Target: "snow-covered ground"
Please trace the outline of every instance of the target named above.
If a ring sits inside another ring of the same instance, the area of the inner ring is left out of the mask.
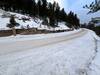
[[[97,53],[94,60],[92,62],[90,68],[89,74],[92,75],[100,75],[100,39],[97,43]]]
[[[35,27],[33,28],[44,29],[49,30],[54,30],[54,28],[50,27],[50,29],[48,27],[48,26],[40,24],[42,23],[42,20],[41,20],[37,18],[34,19],[28,16],[16,13],[10,12],[6,12],[0,9],[0,30],[8,30],[9,28],[8,29],[7,25],[9,22],[10,17],[2,17],[3,14],[8,14],[15,15],[16,19],[15,17],[16,22],[20,24],[20,26],[16,27],[17,29],[26,28],[27,28],[28,25],[30,28],[31,28]],[[64,22],[60,22],[62,23],[58,23],[58,26],[60,27],[56,27],[55,30],[60,30],[69,29],[65,24]],[[22,20],[20,20],[24,17],[25,18],[30,18],[30,20],[29,21],[25,21],[25,22]]]
[[[96,46],[95,43],[95,39],[99,39],[95,34],[95,33],[89,30],[85,29],[81,29],[74,31],[61,33],[47,34],[43,34],[24,36],[19,35],[15,37],[13,36],[8,37],[4,37],[0,38],[0,75],[85,75],[89,74],[92,75],[91,73],[93,73],[90,71],[89,73],[89,67],[92,66],[92,64],[89,66],[89,63],[93,62],[92,58],[93,58],[96,52],[95,51]],[[97,57],[94,61],[97,63],[95,60],[97,59],[98,61],[99,57],[95,56]],[[98,56],[100,56],[100,55],[98,52]],[[93,72],[94,73],[93,75],[97,75]],[[96,65],[100,65],[99,63]],[[100,70],[98,69],[99,71],[97,72],[100,72]],[[99,52],[99,50],[97,51]],[[99,75],[100,73],[98,74]]]

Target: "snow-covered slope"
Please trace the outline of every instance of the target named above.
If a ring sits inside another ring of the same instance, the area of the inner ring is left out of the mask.
[[[2,10],[0,10],[1,11],[0,14],[0,30],[5,30],[9,29],[7,26],[8,22],[9,24],[9,20],[10,18],[9,17],[3,18],[2,15],[6,13],[7,14],[8,13],[12,15],[15,15],[16,19],[15,17],[16,22],[20,24],[20,26],[15,28],[18,28],[16,29],[27,28],[28,25],[30,28],[34,27],[40,29],[45,29],[49,30],[50,29],[45,25],[40,24],[42,23],[42,20],[41,20],[37,18],[34,19],[28,16],[23,15],[21,14],[10,12],[6,12]],[[55,30],[57,30],[70,29],[64,24],[66,23],[59,23],[58,26],[60,27],[56,27]],[[25,21],[25,22],[22,20],[20,19],[24,17],[27,18],[31,19],[29,21]],[[51,29],[50,30],[54,30],[54,28],[50,27]],[[41,25],[41,26],[40,27],[40,25]]]
[[[77,31],[66,32],[62,33],[48,34],[41,34],[43,35],[37,34],[39,35],[20,36],[20,35],[16,37],[10,36],[12,37],[4,37],[0,38],[0,75],[88,75],[88,73],[89,63],[92,62],[92,58],[94,57],[95,53],[95,47],[96,47],[95,43],[95,39],[97,39],[97,37],[94,32],[91,31],[86,29],[81,29]]]
[[[5,11],[1,9],[0,10],[0,15],[4,13]]]

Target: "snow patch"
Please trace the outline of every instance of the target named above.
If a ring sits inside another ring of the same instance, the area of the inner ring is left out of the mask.
[[[64,22],[58,24],[59,27],[56,27],[55,29],[51,27],[49,29],[48,26],[44,25],[42,25],[42,20],[38,19],[39,18],[34,18],[34,19],[31,17],[24,15],[16,13],[10,12],[3,12],[1,13],[0,14],[0,30],[8,30],[9,28],[7,26],[8,22],[9,24],[9,19],[11,18],[8,17],[4,18],[1,16],[5,13],[8,13],[16,16],[15,20],[17,20],[15,21],[21,25],[15,28],[19,29],[23,28],[27,29],[27,25],[28,26],[31,28],[43,29],[50,30],[61,30],[70,29],[64,24],[66,23],[62,23]],[[25,21],[25,22],[22,20],[20,19],[24,18],[22,17],[29,18],[29,21]],[[2,11],[3,11],[3,10],[2,9]]]

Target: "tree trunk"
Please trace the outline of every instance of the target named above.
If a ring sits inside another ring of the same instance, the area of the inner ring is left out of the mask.
[[[16,36],[16,31],[15,27],[12,27],[12,31],[14,36]]]

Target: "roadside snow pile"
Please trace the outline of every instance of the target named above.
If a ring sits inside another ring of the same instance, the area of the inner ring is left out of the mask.
[[[96,46],[95,55],[89,67],[89,70],[88,75],[100,75],[100,37],[99,37],[92,31],[91,32],[93,37],[94,35],[94,38],[96,43],[95,44]]]
[[[94,38],[95,39],[98,41],[100,41],[100,37],[93,31],[92,30],[88,30]]]
[[[21,25],[15,28],[19,29],[23,28],[27,29],[28,28],[32,28],[35,27],[33,28],[43,29],[50,30],[54,30],[54,28],[51,27],[51,29],[47,28],[49,27],[45,25],[42,25],[42,20],[38,19],[39,18],[34,18],[34,19],[31,17],[20,14],[11,12],[7,12],[0,9],[0,30],[8,30],[9,28],[8,29],[7,25],[9,22],[10,17],[9,16],[11,15],[15,15],[15,18],[16,22],[20,24]],[[61,30],[66,29],[70,29],[63,23],[62,23],[58,26],[60,27],[55,28],[56,31],[57,29],[58,28],[59,30],[63,29]]]
[[[92,62],[90,66],[90,68],[89,75],[100,75],[100,41],[97,42],[97,48],[98,46],[97,51],[97,53],[94,60]]]
[[[7,37],[0,37],[0,43],[6,42],[9,41],[7,42],[11,41],[9,42],[16,41],[21,41],[34,40],[47,39],[51,38],[64,36],[66,34],[68,36],[71,34],[77,33],[81,31],[81,29],[77,29],[79,30],[76,30],[68,32],[65,32],[61,33],[63,32],[59,33],[54,33],[46,34],[42,34],[28,35],[22,35],[12,36],[14,35]]]
[[[65,33],[48,34],[44,34],[36,36],[35,34],[32,38],[29,37],[33,35],[31,35],[26,37],[24,36],[24,38],[28,38],[26,39],[28,40],[18,41],[18,38],[19,40],[23,37],[19,38],[19,37],[20,36],[16,37],[10,41],[12,39],[5,40],[0,42],[0,52],[2,53],[3,51],[8,52],[8,54],[0,55],[0,75],[87,75],[89,63],[91,62],[93,57],[95,53],[95,42],[93,34],[95,34],[89,30],[85,29],[81,29],[83,30],[75,31],[74,31],[70,33],[64,32]],[[53,42],[46,45],[46,44],[43,46],[38,46],[34,48],[31,46],[37,45],[42,43],[47,43],[49,42]],[[23,50],[21,51],[20,49],[19,52],[10,53],[7,51],[13,51],[11,50],[16,49],[20,48]],[[13,45],[11,49],[10,44]],[[39,38],[38,37],[42,37],[44,38]],[[11,38],[13,37],[9,37],[7,38]],[[3,45],[4,43],[4,47],[3,49]],[[35,39],[33,39],[34,37],[35,36]],[[36,37],[38,38],[39,39],[36,39]],[[16,41],[14,41],[15,38]],[[2,37],[1,40],[3,39]],[[21,43],[18,43],[19,42]],[[21,45],[23,46],[20,46]],[[17,38],[17,40],[16,39]]]

